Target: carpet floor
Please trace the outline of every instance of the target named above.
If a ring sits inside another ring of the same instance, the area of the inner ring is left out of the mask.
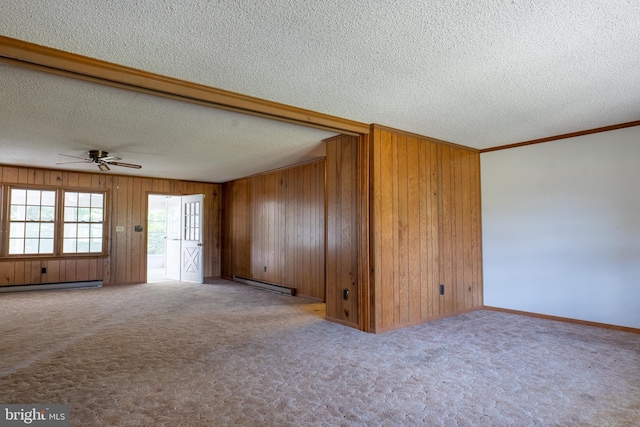
[[[173,282],[67,291],[24,292],[0,295],[0,403],[26,404],[33,403],[69,403],[71,426],[640,426],[640,335],[498,312],[481,310],[379,335],[368,334],[323,320],[325,305],[294,297],[283,296],[221,279],[204,285]]]

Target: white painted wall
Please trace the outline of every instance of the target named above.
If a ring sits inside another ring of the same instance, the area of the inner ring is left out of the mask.
[[[640,328],[640,126],[540,144],[481,154],[484,281],[484,305],[631,327]]]

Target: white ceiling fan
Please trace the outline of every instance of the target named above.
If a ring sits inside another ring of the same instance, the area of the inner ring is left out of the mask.
[[[141,169],[141,165],[120,162],[121,158],[116,156],[110,155],[107,151],[99,150],[92,150],[88,151],[88,158],[81,157],[63,154],[59,155],[75,158],[83,161],[79,161],[56,163],[57,165],[73,163],[95,163],[101,171],[109,171],[111,166],[115,166],[126,167],[136,169]]]

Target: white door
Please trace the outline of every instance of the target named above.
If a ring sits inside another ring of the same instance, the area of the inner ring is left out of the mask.
[[[165,278],[173,280],[180,280],[181,266],[180,260],[181,254],[181,214],[182,202],[180,196],[171,196],[166,198],[166,230],[165,271]]]
[[[182,197],[181,222],[182,226],[181,241],[181,252],[180,261],[181,265],[180,274],[180,280],[200,283],[204,283],[203,254],[203,228],[202,224],[204,203],[204,194],[197,194]]]

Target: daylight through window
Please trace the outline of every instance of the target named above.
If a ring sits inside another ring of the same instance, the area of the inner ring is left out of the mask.
[[[11,257],[31,256],[36,257],[80,255],[103,255],[105,251],[105,239],[106,217],[105,208],[106,192],[71,191],[63,189],[21,188],[3,187],[7,190],[5,196],[9,211],[0,225],[1,229],[8,231],[3,239],[0,239],[0,256]],[[1,197],[4,188],[0,187]],[[3,201],[0,196],[0,205]]]
[[[11,189],[9,250],[9,254],[54,254],[54,248],[56,192],[52,191],[25,189]]]

